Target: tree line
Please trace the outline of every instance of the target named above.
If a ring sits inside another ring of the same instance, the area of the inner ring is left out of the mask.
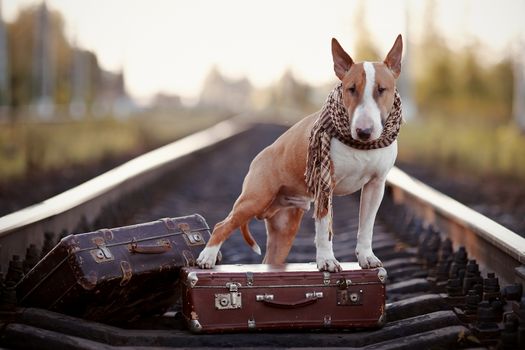
[[[87,112],[102,94],[108,90],[117,90],[117,94],[124,93],[123,75],[104,71],[100,66],[96,55],[92,52],[74,46],[66,37],[64,29],[64,19],[59,12],[47,9],[44,2],[42,5],[32,6],[20,10],[15,20],[8,23],[4,23],[5,33],[7,63],[7,91],[2,91],[1,101],[4,106],[9,106],[11,115],[15,115],[26,107],[35,103],[42,93],[40,89],[42,74],[41,70],[46,69],[49,76],[49,99],[54,106],[69,106],[75,99],[83,104]],[[38,67],[42,59],[42,53],[46,55],[45,67]],[[45,16],[46,26],[42,27],[39,16]],[[45,51],[40,50],[43,44],[47,46]],[[45,33],[40,32],[45,29]]]

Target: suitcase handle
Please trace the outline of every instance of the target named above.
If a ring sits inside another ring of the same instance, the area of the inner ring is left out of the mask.
[[[129,249],[131,253],[143,254],[161,254],[166,252],[170,250],[171,248],[171,243],[167,240],[158,241],[156,245],[138,245],[137,241],[132,241],[129,246]]]
[[[291,309],[298,308],[310,305],[316,303],[318,299],[321,299],[318,297],[309,297],[311,298],[307,298],[294,302],[281,302],[275,301],[272,299],[268,299],[268,298],[261,300],[266,306],[277,308],[286,309]]]

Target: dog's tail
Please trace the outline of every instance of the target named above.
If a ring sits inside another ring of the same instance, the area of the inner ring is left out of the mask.
[[[251,247],[253,251],[259,255],[261,255],[261,250],[259,246],[253,237],[250,231],[248,226],[249,222],[247,222],[240,226],[240,230],[247,244]]]

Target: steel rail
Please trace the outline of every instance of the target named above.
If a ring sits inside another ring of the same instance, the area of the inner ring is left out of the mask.
[[[88,221],[94,220],[100,213],[103,206],[116,201],[122,196],[150,183],[167,171],[179,166],[181,160],[233,137],[249,128],[249,124],[236,118],[218,124],[208,129],[196,133],[145,154],[69,190],[42,202],[0,218],[0,265],[5,272],[10,257],[14,254],[23,256],[29,243],[42,244],[44,231],[59,232],[63,229],[72,230],[78,223],[80,217],[85,216]],[[449,237],[456,248],[461,245],[465,246],[471,257],[475,258],[485,271],[494,271],[504,283],[525,282],[525,239],[492,220],[413,178],[397,168],[393,168],[387,179],[387,192],[391,194],[395,203],[406,205],[413,214],[422,217],[427,225],[431,224],[439,228],[443,235]]]
[[[0,217],[0,266],[3,271],[7,271],[8,262],[12,255],[24,256],[27,246],[31,243],[41,246],[43,242],[43,235],[44,231],[59,232],[64,229],[71,232],[76,226],[83,215],[90,223],[98,216],[104,206],[117,200],[124,195],[150,183],[167,171],[177,166],[181,160],[198,152],[207,149],[248,129],[249,124],[237,118],[233,118],[144,154],[79,185],[37,204],[28,207],[7,215]]]
[[[444,235],[452,240],[454,247],[465,246],[470,256],[476,260],[482,270],[496,272],[497,276],[505,283],[519,282],[525,285],[525,239],[491,219],[413,178],[397,168],[393,168],[387,176],[387,186],[390,190],[395,204],[405,204],[413,214],[423,219],[427,225],[431,224],[438,228]]]

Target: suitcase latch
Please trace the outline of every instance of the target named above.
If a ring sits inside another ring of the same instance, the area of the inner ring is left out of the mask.
[[[97,248],[90,251],[91,254],[95,261],[95,262],[100,263],[114,260],[114,257],[110,251],[106,246],[105,241],[102,237],[94,237],[93,242],[96,246],[97,244]]]
[[[345,289],[343,290],[338,290],[337,293],[337,305],[340,306],[347,306],[362,305],[363,290],[361,289],[351,290],[353,289]]]
[[[179,228],[182,232],[188,245],[192,246],[193,245],[204,245],[205,243],[204,239],[201,233],[196,231],[197,232],[191,232],[189,224],[185,223],[180,223],[178,226]]]
[[[239,309],[242,308],[242,296],[238,289],[241,284],[233,282],[228,282],[225,286],[229,289],[229,293],[219,293],[215,294],[215,308],[218,310]]]

